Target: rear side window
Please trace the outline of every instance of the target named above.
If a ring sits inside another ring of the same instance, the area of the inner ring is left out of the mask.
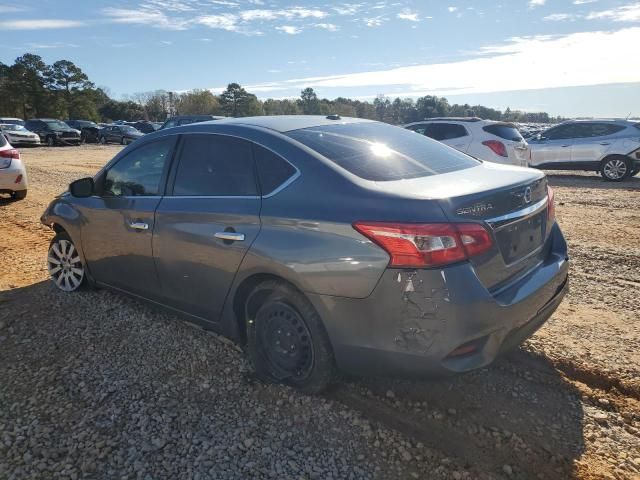
[[[256,163],[261,193],[264,196],[271,194],[296,174],[296,169],[289,163],[274,153],[258,145],[253,145],[254,156]]]
[[[254,196],[258,194],[257,190],[252,150],[250,142],[230,137],[211,134],[190,134],[184,136],[172,195],[181,196]]]
[[[482,127],[485,132],[486,132],[499,137],[506,140],[514,141],[518,142],[523,140],[522,136],[516,127],[511,125],[497,124],[493,124]]]
[[[467,136],[468,132],[464,126],[456,124],[442,123],[434,123],[427,126],[425,134],[429,137],[439,141],[449,140],[462,137]]]
[[[469,156],[451,149],[446,146],[406,129],[376,122],[327,125],[291,131],[285,134],[300,142],[346,170],[366,180],[387,181],[435,175],[477,166],[479,162]]]
[[[589,125],[591,126],[590,136],[607,136],[616,133],[625,129],[625,127],[620,125],[600,123],[594,123]]]
[[[422,135],[426,135],[426,132],[428,125],[424,124],[420,124],[418,125],[414,125],[406,127],[406,128]]]
[[[0,135],[0,147],[4,147],[7,143],[7,141],[5,137],[1,132]]]

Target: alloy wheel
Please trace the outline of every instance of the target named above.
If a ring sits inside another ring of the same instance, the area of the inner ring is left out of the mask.
[[[297,380],[302,380],[308,377],[313,369],[314,361],[314,355],[311,335],[303,319],[295,309],[286,303],[277,301],[269,303],[258,311],[256,321],[257,335],[266,360],[271,364],[272,370],[281,380],[289,378]]]
[[[622,160],[618,159],[611,159],[605,163],[603,170],[607,178],[614,180],[618,180],[622,178],[626,175],[627,171],[627,167],[626,163]]]
[[[49,251],[47,260],[49,273],[56,286],[63,291],[70,292],[74,291],[80,287],[84,278],[84,269],[78,252],[70,240],[63,239],[57,239],[51,245]]]

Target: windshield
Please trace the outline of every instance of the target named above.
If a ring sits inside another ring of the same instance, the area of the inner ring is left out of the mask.
[[[406,129],[375,122],[319,126],[287,132],[287,135],[309,147],[348,171],[366,180],[387,181],[435,175],[477,166],[479,162],[468,156],[431,139]]]
[[[70,127],[63,122],[61,121],[57,121],[53,120],[55,121],[47,121],[45,122],[48,127],[54,129],[69,129]]]
[[[11,124],[2,124],[4,125],[0,125],[0,129],[8,131],[26,131],[26,128],[21,125]]]

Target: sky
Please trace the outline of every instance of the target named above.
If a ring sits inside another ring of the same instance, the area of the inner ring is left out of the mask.
[[[117,98],[133,93],[162,89],[179,92],[197,88],[219,93],[228,83],[237,82],[262,99],[296,97],[304,87],[313,87],[320,97],[373,99],[379,94],[415,98],[427,94],[447,97],[451,103],[467,103],[569,116],[640,116],[640,65],[637,54],[640,43],[640,1],[620,0],[387,0],[363,2],[284,0],[135,0],[120,1],[34,0],[0,1],[0,62],[9,63],[25,52],[37,53],[48,63],[67,58],[82,68],[93,82]]]

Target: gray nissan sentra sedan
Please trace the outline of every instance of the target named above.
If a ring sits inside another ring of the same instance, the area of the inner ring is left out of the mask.
[[[552,314],[567,291],[568,260],[566,243],[554,216],[553,193],[543,173],[535,170],[481,162],[415,132],[377,122],[333,116],[279,116],[228,119],[167,129],[147,135],[121,151],[95,177],[77,180],[45,210],[41,221],[56,232],[48,254],[49,271],[56,286],[70,292],[86,284],[109,287],[168,308],[243,344],[256,371],[263,377],[285,382],[308,392],[318,392],[328,385],[337,369],[359,374],[426,375],[468,371],[484,366],[531,335]]]

